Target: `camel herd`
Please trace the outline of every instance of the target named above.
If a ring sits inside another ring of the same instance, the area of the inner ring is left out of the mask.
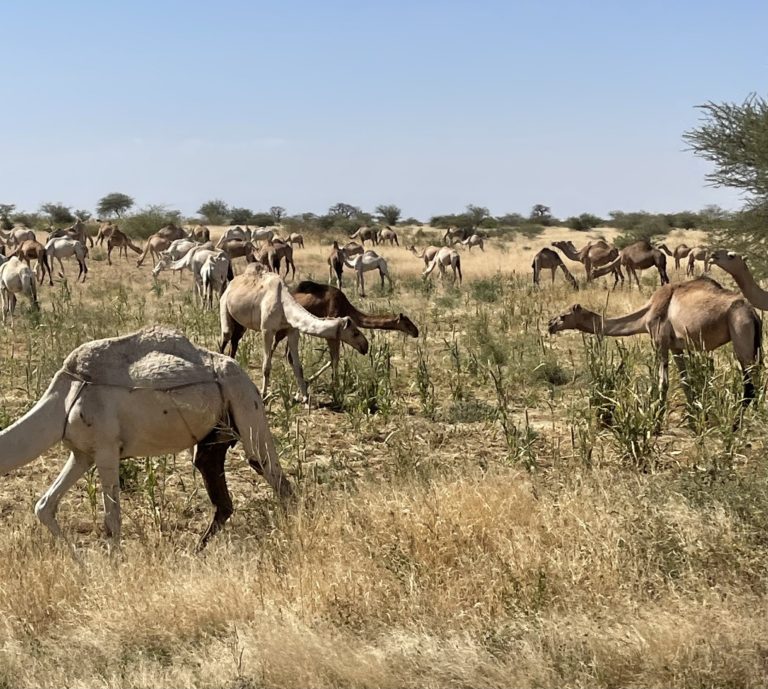
[[[342,290],[344,269],[353,272],[358,295],[365,296],[365,272],[376,271],[393,285],[386,259],[363,243],[400,245],[394,229],[360,228],[343,247],[335,240],[328,257],[329,285],[306,280],[288,289],[289,269],[295,274],[293,250],[305,246],[300,234],[281,239],[273,229],[229,228],[214,245],[205,226],[187,230],[168,224],[150,237],[142,250],[113,223],[103,223],[94,243],[107,246],[107,263],[113,248],[127,258],[129,249],[139,255],[138,266],[152,256],[155,276],[163,270],[191,272],[195,299],[208,309],[218,300],[221,334],[218,353],[200,348],[177,331],[151,326],[128,335],[85,343],[71,352],[34,408],[0,433],[0,475],[29,463],[60,441],[68,447],[70,456],[58,478],[36,504],[35,513],[54,536],[63,537],[55,515],[62,496],[93,465],[101,480],[107,536],[113,544],[120,540],[119,462],[122,458],[173,453],[190,448],[214,508],[214,517],[200,539],[200,548],[226,523],[233,510],[224,472],[227,449],[240,441],[250,466],[265,477],[279,497],[288,499],[294,492],[280,465],[265,414],[274,351],[284,339],[301,401],[309,402],[309,391],[299,355],[299,338],[302,334],[327,340],[330,357],[314,378],[330,367],[335,378],[342,342],[364,355],[370,346],[363,329],[398,331],[418,339],[419,329],[404,313],[370,314],[356,308]],[[575,304],[548,322],[548,333],[576,330],[601,336],[627,336],[647,332],[659,354],[659,377],[662,400],[667,397],[669,353],[679,369],[686,397],[691,395],[683,352],[690,348],[712,351],[731,341],[744,375],[743,407],[755,398],[754,378],[760,355],[761,322],[755,309],[768,309],[768,294],[756,284],[742,258],[730,252],[658,247],[642,241],[620,250],[600,240],[578,250],[571,242],[555,242],[567,259],[583,264],[588,282],[612,273],[615,286],[624,282],[624,270],[641,287],[636,271],[655,267],[662,283],[642,308],[618,317],[605,317]],[[4,312],[13,315],[17,294],[26,294],[37,307],[37,283],[51,278],[54,258],[64,276],[63,258],[74,256],[80,267],[79,279],[86,280],[88,244],[95,245],[78,219],[73,227],[52,232],[42,245],[30,231],[19,228],[0,235],[10,254],[0,265],[0,286]],[[442,246],[406,247],[424,266],[425,280],[437,268],[443,278],[450,267],[456,284],[462,282],[461,259],[453,244],[483,248],[482,238],[455,234],[447,230]],[[734,277],[742,293],[728,291],[706,276],[671,285],[665,268],[668,254],[678,263],[685,258],[719,266]],[[263,333],[262,387],[260,392],[234,359],[246,330]],[[578,290],[578,283],[556,250],[544,248],[533,259],[534,283],[538,285],[541,269],[560,270],[571,285]],[[247,258],[246,269],[236,276],[231,262],[237,257]]]

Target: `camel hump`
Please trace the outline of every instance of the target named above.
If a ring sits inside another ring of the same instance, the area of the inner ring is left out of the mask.
[[[180,332],[165,327],[149,327],[128,335],[89,342],[74,350],[64,362],[63,369],[74,376],[91,383],[129,388],[169,389],[186,385],[216,382],[217,378],[211,353],[195,346]]]

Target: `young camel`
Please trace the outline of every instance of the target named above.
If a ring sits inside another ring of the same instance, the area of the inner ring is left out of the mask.
[[[224,473],[225,451],[239,439],[250,467],[263,475],[280,498],[289,498],[294,492],[279,463],[260,393],[242,369],[230,358],[195,346],[182,334],[166,328],[150,327],[125,336],[93,341],[76,348],[67,358],[36,405],[20,419],[0,433],[0,475],[22,467],[61,441],[72,451],[60,475],[35,505],[35,514],[56,538],[64,538],[55,516],[61,498],[93,464],[101,479],[107,538],[114,544],[119,543],[121,526],[119,464],[122,458],[176,453],[194,446],[194,465],[199,469],[216,514],[198,543],[201,548],[225,523],[233,511]]]
[[[473,234],[466,239],[461,240],[459,239],[454,239],[452,243],[453,245],[458,244],[465,246],[471,251],[472,247],[477,246],[484,252],[484,241],[481,235]]]
[[[566,257],[573,261],[579,262],[583,264],[585,268],[587,282],[591,281],[593,277],[593,269],[612,262],[619,256],[619,251],[613,246],[602,240],[597,241],[588,243],[581,250],[577,250],[571,241],[556,241],[551,244],[562,251]],[[619,266],[613,271],[617,282],[620,278],[623,284],[624,279]]]
[[[229,258],[222,250],[215,254],[207,256],[200,269],[200,281],[204,308],[213,309],[213,300],[214,294],[221,296],[227,284],[228,280],[234,277],[232,273]]]
[[[391,315],[375,315],[362,312],[352,305],[342,291],[335,287],[310,281],[302,281],[291,293],[299,305],[318,318],[332,318],[349,317],[358,328],[400,331],[414,338],[419,337],[419,329],[405,314]],[[334,379],[338,368],[341,340],[332,338],[328,342],[330,353],[330,360],[313,375],[309,382],[311,382],[323,373],[328,367],[332,367]],[[275,338],[275,346],[288,335],[286,331],[279,331]]]
[[[421,254],[418,253],[414,245],[408,246],[408,250],[412,253],[418,258],[422,259],[425,263],[425,267],[428,266],[440,249],[442,247],[431,245],[423,249]]]
[[[683,243],[676,246],[672,252],[665,244],[660,244],[659,248],[669,256],[674,258],[675,262],[675,270],[679,272],[680,268],[681,260],[687,257],[692,249]]]
[[[663,286],[656,290],[647,303],[637,311],[615,318],[605,318],[576,304],[562,314],[550,320],[548,327],[550,334],[569,329],[606,336],[622,337],[643,333],[649,334],[659,354],[660,360],[659,372],[661,401],[665,404],[668,388],[668,360],[670,351],[679,370],[686,397],[692,403],[692,392],[687,382],[686,363],[682,353],[687,349],[712,351],[731,341],[743,372],[744,386],[743,407],[747,406],[754,399],[755,393],[752,375],[759,360],[761,345],[761,322],[755,311],[740,294],[727,290],[711,279],[703,277],[691,281]]]
[[[578,284],[573,276],[565,265],[557,252],[545,247],[540,250],[534,257],[532,264],[534,285],[540,285],[540,273],[542,269],[548,269],[551,271],[552,283],[554,284],[557,269],[561,269],[567,281],[571,284],[573,288],[578,290]]]
[[[327,339],[342,340],[363,354],[368,352],[368,341],[349,318],[318,319],[302,308],[290,294],[286,285],[279,276],[265,271],[260,264],[255,263],[248,266],[245,272],[231,281],[220,300],[221,337],[220,350],[223,354],[228,343],[230,356],[235,357],[240,340],[247,329],[262,331],[264,358],[262,366],[263,380],[262,391],[265,395],[269,385],[274,338],[277,332],[285,330],[294,373],[303,403],[308,400],[308,391],[298,353],[299,334],[303,333]]]
[[[688,261],[686,275],[691,276],[695,276],[695,261],[702,261],[704,265],[704,272],[709,272],[711,257],[707,248],[698,246],[691,249],[688,255]]]
[[[393,285],[391,278],[388,272],[388,267],[385,259],[372,250],[368,250],[352,259],[344,258],[344,264],[356,272],[356,285],[358,290],[359,296],[365,297],[365,286],[364,273],[378,269],[380,277],[382,290],[384,286],[384,278],[388,279],[391,289]]]
[[[422,274],[424,277],[429,276],[436,266],[440,269],[441,280],[445,279],[446,267],[450,266],[453,274],[453,281],[455,285],[458,275],[458,282],[460,286],[462,282],[461,261],[459,253],[448,247],[441,247]]]
[[[0,293],[2,300],[3,323],[9,315],[12,324],[17,302],[16,294],[23,293],[29,298],[33,309],[39,309],[35,276],[30,267],[16,256],[12,257],[0,265]]]
[[[633,276],[639,290],[640,288],[639,278],[636,271],[646,269],[655,265],[659,273],[661,285],[669,284],[669,280],[666,270],[666,255],[654,247],[647,240],[641,240],[630,245],[619,251],[619,257],[613,262],[593,271],[593,279],[613,272],[615,277],[614,288],[619,280],[615,269],[620,265],[626,268],[629,275],[629,283],[631,288]]]
[[[54,258],[58,260],[61,270],[60,276],[65,279],[64,267],[61,259],[74,256],[79,264],[78,282],[82,276],[82,280],[84,283],[87,277],[88,269],[85,259],[87,255],[87,249],[80,241],[65,237],[58,237],[50,240],[45,244],[45,249],[49,263],[52,267]]]
[[[52,277],[52,273],[45,248],[41,243],[36,240],[24,240],[16,252],[15,255],[29,266],[32,260],[37,260],[37,266],[36,270],[40,285],[44,280],[47,271],[50,283],[53,284]]]
[[[399,246],[398,235],[391,227],[387,226],[379,232],[378,239],[379,243],[383,243],[388,242],[392,245],[396,245]]]
[[[351,235],[350,234],[350,239],[359,239],[362,245],[364,246],[366,241],[371,241],[373,245],[377,245],[379,241],[377,229],[363,226]]]
[[[108,265],[112,265],[111,258],[111,253],[113,249],[118,248],[118,258],[122,252],[125,258],[128,258],[128,250],[129,248],[137,254],[142,254],[141,249],[133,243],[129,237],[115,226],[107,239],[107,261]]]

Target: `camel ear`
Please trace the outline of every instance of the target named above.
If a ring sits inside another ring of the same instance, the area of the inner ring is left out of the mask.
[[[581,312],[582,311],[582,307],[581,305],[577,303],[572,306],[572,311],[575,313]]]
[[[735,252],[729,251],[727,254],[728,258],[735,258],[736,256]]]

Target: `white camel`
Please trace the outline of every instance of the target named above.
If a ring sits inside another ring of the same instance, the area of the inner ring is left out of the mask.
[[[45,245],[45,249],[50,267],[53,265],[53,257],[58,260],[61,270],[60,276],[65,279],[65,274],[62,259],[74,256],[78,262],[79,266],[78,281],[82,276],[82,281],[85,282],[88,271],[87,265],[85,260],[87,255],[87,249],[84,244],[77,240],[72,239],[68,237],[57,237],[49,240]]]
[[[13,256],[0,265],[0,293],[2,300],[3,323],[9,317],[12,324],[17,302],[17,294],[24,293],[30,300],[33,309],[38,309],[36,280],[34,273],[28,265],[16,256]]]
[[[302,234],[296,233],[292,233],[286,238],[285,243],[290,244],[295,247],[297,245],[303,249],[304,247],[304,239]]]
[[[356,283],[360,297],[365,297],[365,288],[364,273],[374,270],[378,270],[381,278],[381,287],[384,288],[384,278],[386,277],[392,288],[392,281],[389,274],[386,260],[373,250],[367,250],[362,254],[350,259],[345,257],[344,262],[346,266],[356,271]]]
[[[68,356],[37,404],[14,424],[0,432],[0,475],[28,464],[60,441],[71,450],[69,459],[56,480],[35,506],[35,514],[56,538],[63,535],[55,516],[61,498],[91,466],[95,465],[102,484],[106,532],[112,542],[119,542],[121,525],[119,467],[120,459],[176,453],[196,445],[193,460],[202,475],[209,496],[217,511],[200,541],[201,546],[225,523],[233,511],[224,476],[226,449],[240,439],[249,464],[265,478],[280,497],[289,497],[293,490],[282,470],[268,425],[261,395],[247,375],[231,358],[194,346],[184,335],[168,328],[150,327],[125,336],[93,341],[80,346]]]
[[[224,232],[216,243],[215,248],[221,248],[226,241],[233,239],[239,239],[245,241],[250,242],[252,238],[252,232],[248,227],[244,230],[238,226],[228,228],[225,232]]]
[[[6,233],[0,231],[0,238],[11,248],[18,248],[24,241],[31,240],[36,241],[36,237],[33,230],[23,227],[15,227]]]
[[[407,248],[412,253],[418,258],[422,259],[425,263],[425,267],[428,267],[430,263],[441,248],[437,246],[431,245],[423,249],[420,255],[413,244]]]
[[[231,269],[229,257],[222,251],[206,258],[200,269],[200,277],[203,305],[209,309],[213,309],[213,301],[214,293],[220,297],[226,287],[229,277]]]
[[[459,244],[467,247],[471,253],[472,247],[477,246],[484,252],[484,241],[481,236],[476,234],[472,234],[471,236],[464,240],[457,238],[453,239],[453,244]]]
[[[442,247],[435,255],[427,267],[422,274],[425,277],[430,275],[436,266],[440,269],[441,279],[445,279],[446,269],[449,265],[452,270],[454,284],[458,278],[459,285],[462,281],[461,262],[460,256],[458,252],[448,247]]]
[[[271,242],[275,236],[274,230],[269,228],[262,228],[251,231],[251,241],[256,242],[256,241]]]
[[[262,331],[263,335],[264,358],[262,366],[263,380],[262,392],[266,395],[269,384],[275,336],[278,331],[287,331],[287,342],[294,374],[298,385],[302,401],[308,401],[308,392],[298,352],[299,334],[303,333],[327,339],[341,340],[365,355],[368,350],[368,341],[350,318],[317,318],[300,306],[292,296],[284,282],[278,275],[266,271],[261,264],[254,263],[249,265],[244,273],[234,278],[229,284],[219,302],[221,325],[220,351],[224,352],[228,343],[231,357],[236,355],[239,342],[247,329]]]

